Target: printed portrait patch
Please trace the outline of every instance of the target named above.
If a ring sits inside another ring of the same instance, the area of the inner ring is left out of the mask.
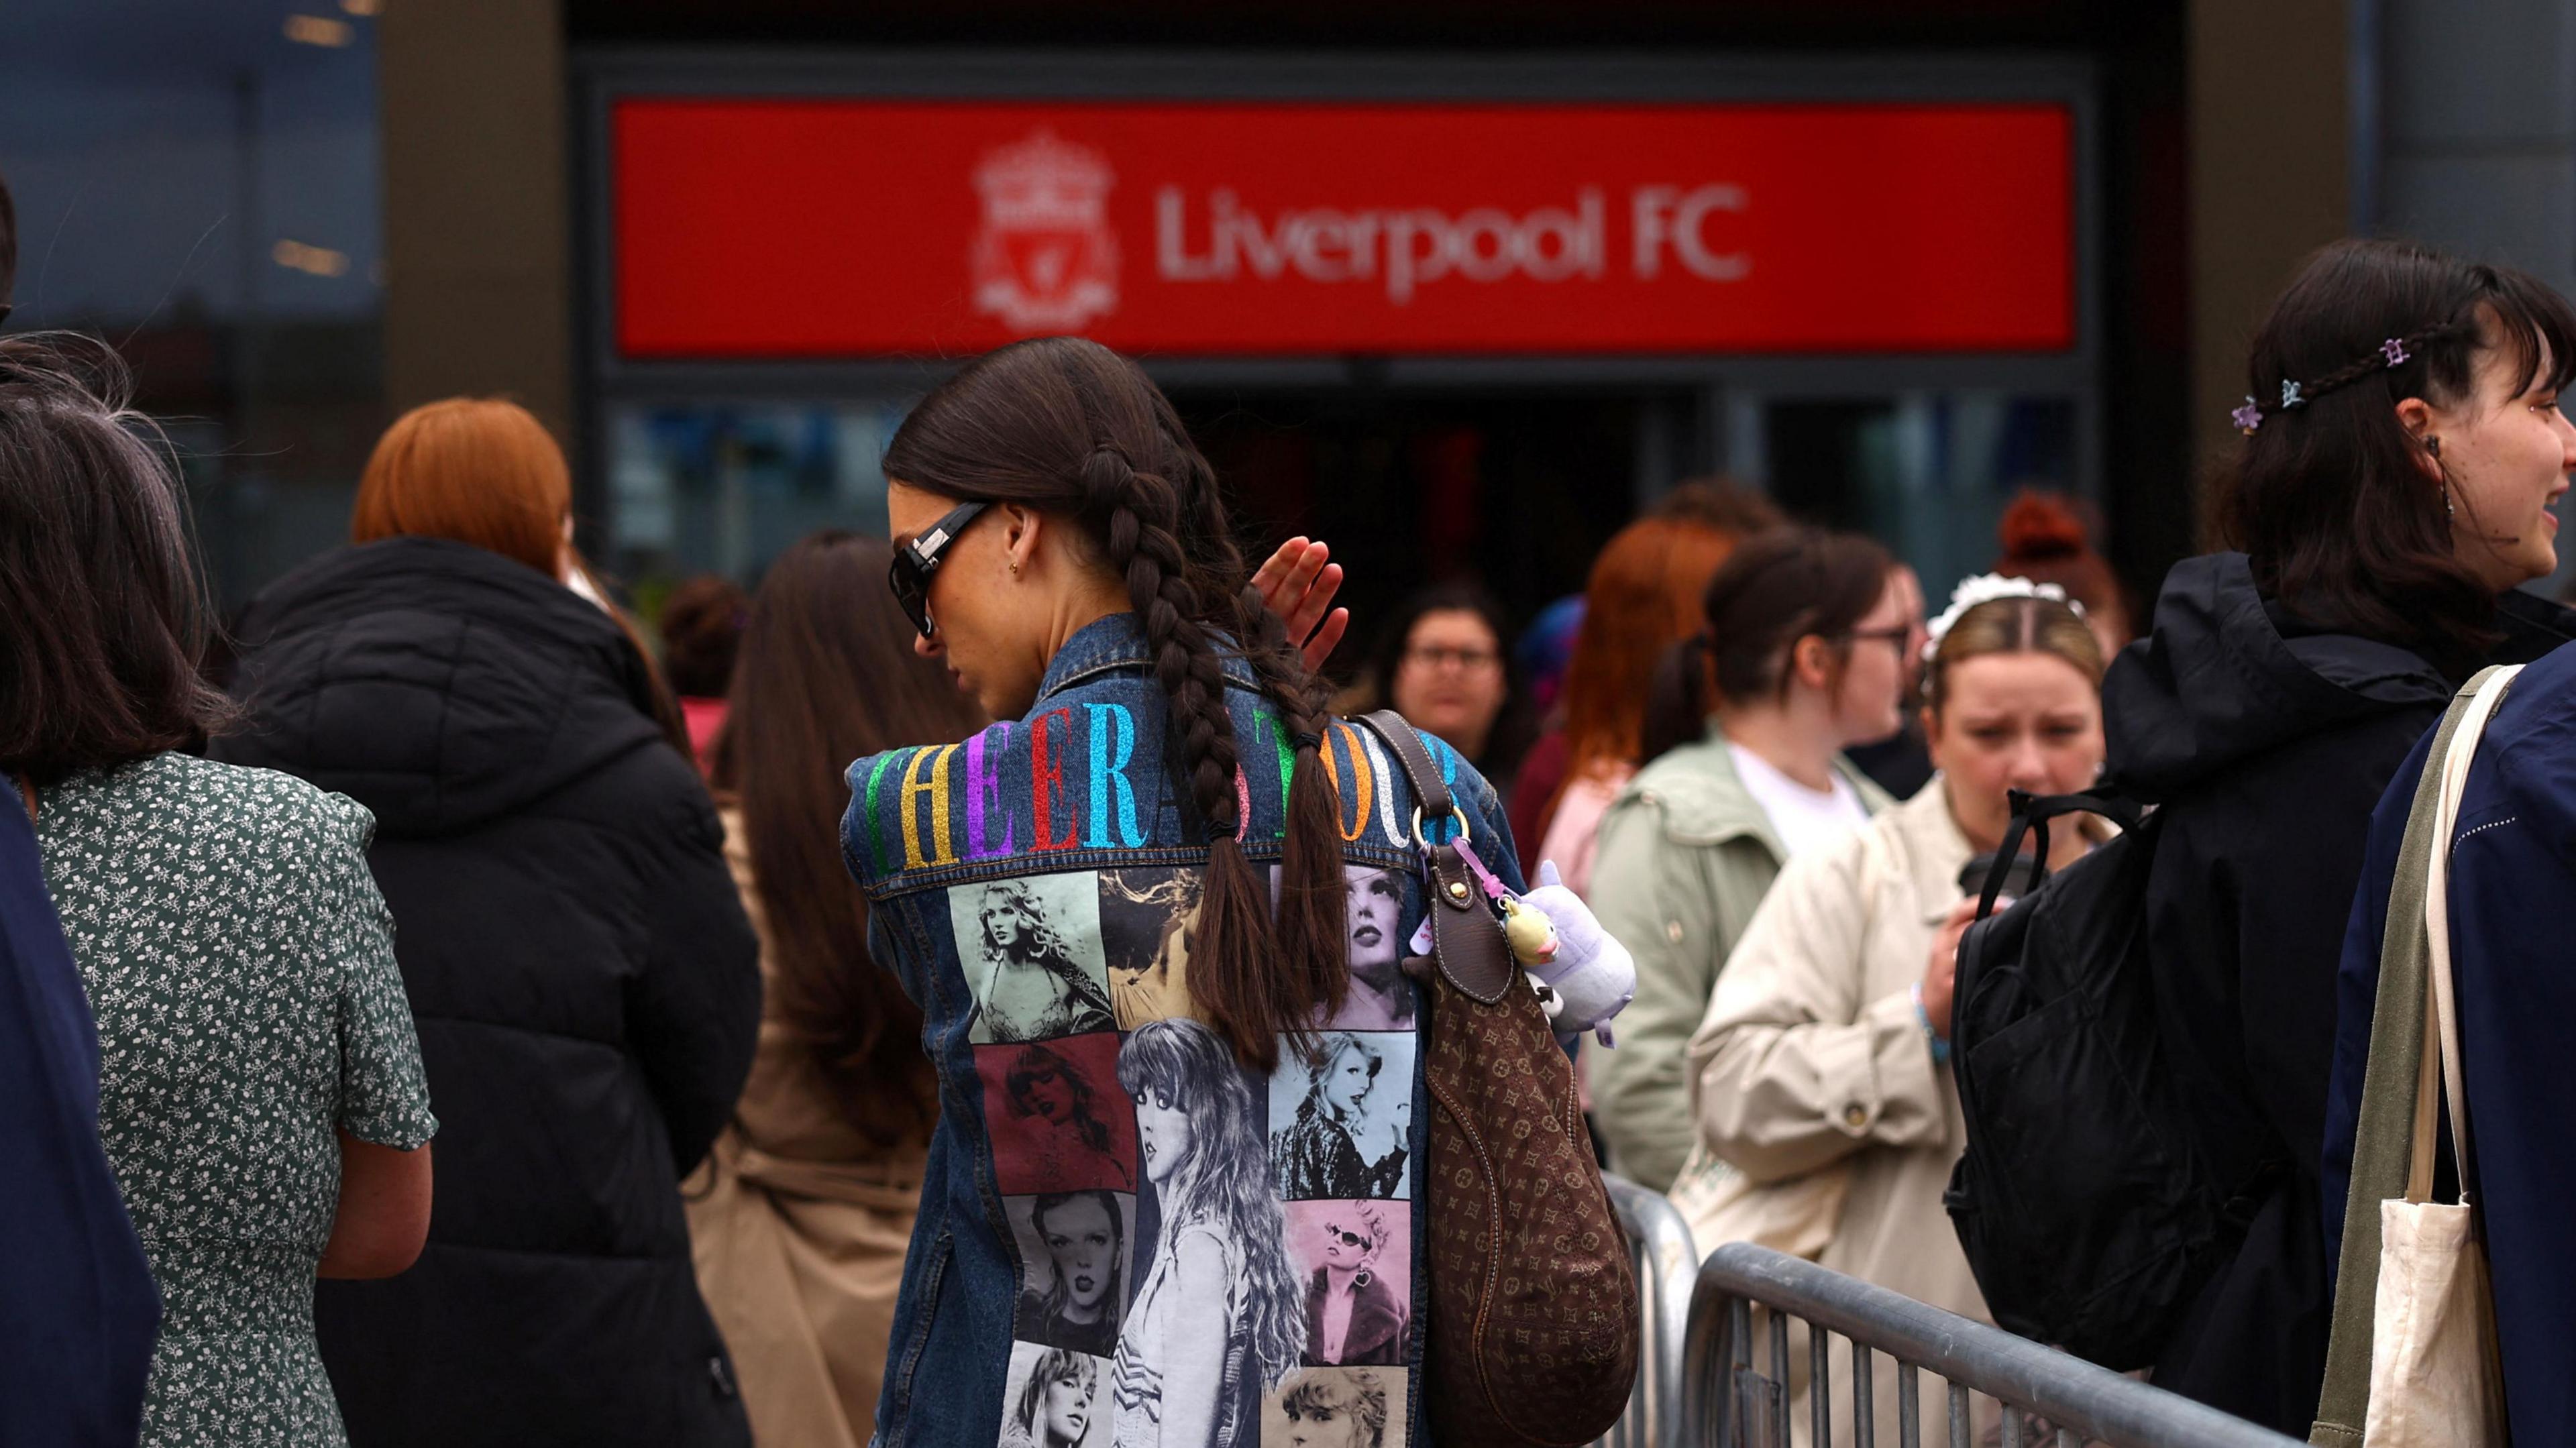
[[[1304,1284],[1307,1325],[1306,1362],[1319,1365],[1402,1365],[1408,1348],[1411,1319],[1411,1230],[1409,1201],[1311,1200],[1285,1204],[1289,1258]]]
[[[855,765],[844,849],[873,896],[917,937],[949,928],[959,977],[933,982],[949,1006],[938,1041],[970,1045],[989,1159],[973,1163],[1000,1246],[1014,1262],[1008,1363],[999,1398],[939,1405],[947,1413],[998,1412],[997,1448],[1407,1448],[1408,1363],[1422,1320],[1415,1300],[1412,1127],[1422,992],[1402,971],[1424,912],[1412,866],[1368,866],[1459,828],[1449,819],[1416,821],[1404,781],[1376,736],[1345,721],[1330,726],[1322,754],[1350,864],[1304,905],[1341,928],[1350,971],[1344,1003],[1318,1017],[1318,1058],[1284,1048],[1275,1071],[1247,1071],[1200,1014],[1193,979],[1205,840],[1170,769],[1152,679],[1108,671],[1093,691],[950,745],[896,752]],[[1271,711],[1256,707],[1235,787],[1253,851],[1276,859],[1298,753]],[[1453,752],[1429,743],[1443,774],[1463,773]],[[950,1124],[972,1137],[974,1107]],[[956,1021],[961,977],[972,1015]]]
[[[1259,1442],[1262,1448],[1402,1448],[1406,1440],[1406,1377],[1402,1368],[1308,1367],[1290,1376],[1263,1405]]]
[[[1135,1107],[1146,1187],[1139,1205],[1138,1284],[1123,1324],[1112,1372],[1114,1405],[1122,1424],[1139,1414],[1137,1443],[1250,1443],[1262,1397],[1301,1362],[1306,1343],[1301,1287],[1286,1249],[1286,1221],[1267,1166],[1264,1083],[1243,1071],[1224,1042],[1196,1020],[1169,1019],[1140,1026],[1122,1045],[1117,1071]]]
[[[1022,1265],[1015,1337],[1105,1358],[1114,1353],[1132,1282],[1136,1205],[1133,1195],[1101,1189],[1004,1197]]]
[[[1108,1390],[1109,1364],[1093,1355],[1027,1342],[1015,1342],[1006,1376],[1001,1442],[1014,1448],[1109,1448],[1114,1442]]]
[[[1412,934],[1405,916],[1409,881],[1406,869],[1346,865],[1337,903],[1343,915],[1350,980],[1345,1004],[1319,1024],[1343,1031],[1414,1031],[1416,1000],[1414,985],[1401,972]],[[1284,883],[1281,868],[1273,864],[1267,872],[1274,912],[1283,899]]]
[[[1270,1155],[1280,1194],[1285,1200],[1365,1198],[1410,1199],[1410,1129],[1416,1038],[1409,1032],[1324,1032],[1312,1062],[1298,1055],[1283,1038],[1280,1065],[1269,1081]]]
[[[1132,1030],[1151,1021],[1195,1015],[1186,980],[1190,943],[1197,919],[1202,871],[1195,868],[1133,868],[1099,871],[1098,917],[1115,1017],[1121,1030]]]
[[[968,1037],[974,1043],[1019,1043],[1116,1028],[1102,951],[1097,883],[1090,871],[1008,878],[955,887],[947,895],[959,958],[979,1011]]]
[[[1116,1080],[1117,1034],[1105,1031],[1041,1042],[975,1047],[977,1074],[984,1086],[986,1123],[992,1141],[997,1186],[1005,1195],[1094,1188],[1133,1192],[1137,1187],[1135,1121],[1132,1101]]]
[[[1415,988],[1400,970],[1411,932],[1404,928],[1406,881],[1403,871],[1363,866],[1346,866],[1344,900],[1350,980],[1348,999],[1329,1024],[1345,1031],[1412,1031],[1415,1026]]]

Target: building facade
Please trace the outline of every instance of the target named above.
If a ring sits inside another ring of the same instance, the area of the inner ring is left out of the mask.
[[[230,598],[330,540],[372,433],[400,407],[455,392],[517,396],[552,424],[574,454],[587,542],[644,596],[692,570],[754,575],[790,537],[820,524],[882,526],[878,451],[910,400],[963,358],[1017,335],[1080,330],[1138,354],[1173,395],[1258,529],[1334,540],[1368,609],[1423,576],[1480,578],[1523,615],[1578,585],[1593,544],[1677,479],[1724,472],[1806,516],[1879,534],[1937,583],[1992,559],[1994,517],[2022,486],[2076,496],[2135,589],[2195,545],[2201,478],[2224,452],[2249,329],[2302,253],[2352,227],[2400,229],[2576,280],[2576,142],[2566,6],[2491,0],[2486,25],[2456,26],[2415,0],[2098,5],[2027,0],[1545,4],[1145,3],[1086,10],[990,0],[852,8],[672,0],[297,0],[119,62],[183,75],[215,187],[138,230],[208,241],[131,258],[134,296],[79,308],[46,302],[35,236],[95,226],[99,186],[133,185],[151,130],[96,137],[58,123],[105,92],[15,87],[9,149],[30,256],[16,323],[136,328],[147,403],[188,423],[200,522]],[[0,20],[71,50],[113,50],[86,7],[41,3]],[[169,271],[178,302],[151,313],[148,285]],[[305,93],[339,75],[340,117]]]

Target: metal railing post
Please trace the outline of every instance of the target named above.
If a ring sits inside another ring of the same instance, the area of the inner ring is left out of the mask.
[[[1947,1444],[1967,1448],[1972,1437],[1971,1393],[2002,1405],[2001,1444],[2019,1448],[2031,1430],[2030,1417],[2044,1420],[2056,1448],[2097,1441],[2118,1448],[2297,1448],[2297,1440],[2028,1340],[1775,1251],[1740,1242],[1720,1246],[1702,1263],[1691,1293],[1680,1369],[1682,1436],[1676,1448],[1756,1448],[1789,1443],[1789,1319],[1798,1319],[1808,1329],[1813,1448],[1823,1448],[1829,1431],[1828,1332],[1850,1339],[1857,1440],[1871,1442],[1874,1352],[1895,1359],[1901,1448],[1921,1443],[1919,1371],[1940,1376]],[[1754,1368],[1753,1308],[1762,1309],[1768,1337],[1768,1376]]]
[[[1684,1343],[1697,1276],[1698,1254],[1686,1222],[1667,1198],[1606,1172],[1603,1179],[1629,1241],[1641,1299],[1642,1339],[1638,1375],[1627,1412],[1604,1441],[1639,1448],[1681,1448],[1690,1441],[1682,1408]]]

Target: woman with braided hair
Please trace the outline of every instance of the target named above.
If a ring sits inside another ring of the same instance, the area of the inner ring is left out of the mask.
[[[1215,477],[1167,400],[1134,363],[1091,341],[1055,337],[1009,345],[972,363],[918,404],[884,458],[896,550],[890,580],[921,641],[996,722],[966,741],[892,751],[851,764],[843,856],[872,901],[873,952],[921,1006],[943,1103],[877,1424],[889,1441],[987,1448],[1000,1438],[1011,1322],[979,1308],[1050,1281],[1010,1226],[1014,1185],[1035,1179],[1019,1141],[980,1112],[1033,1043],[1082,1060],[1113,1052],[1125,1096],[1100,1101],[1127,1162],[1134,1223],[1114,1361],[1100,1363],[1113,1441],[1128,1448],[1251,1448],[1306,1344],[1300,1287],[1283,1256],[1275,1100],[1303,1096],[1315,1055],[1353,994],[1345,868],[1395,872],[1400,898],[1382,933],[1406,940],[1424,919],[1411,791],[1383,748],[1329,715],[1315,665],[1342,624],[1320,608],[1333,580],[1318,548],[1297,539],[1256,576],[1238,549]],[[1008,1045],[987,1020],[976,971],[990,939],[985,903],[1005,897],[1045,902],[1049,955],[1080,1001],[1108,991],[1112,968],[1178,951],[1187,961],[1187,990],[1109,993],[1112,1011],[1049,1012]],[[1520,889],[1515,853],[1496,792],[1453,748],[1426,737],[1479,852]],[[1422,1113],[1390,1109],[1405,1145],[1371,1195],[1411,1197]],[[1423,1091],[1417,1052],[1397,1050],[1375,1091],[1407,1104]],[[1420,1347],[1408,1340],[1382,1371],[1419,1387]],[[1406,1423],[1388,1424],[1387,1448],[1404,1448]],[[1420,1257],[1418,1236],[1386,1250]]]

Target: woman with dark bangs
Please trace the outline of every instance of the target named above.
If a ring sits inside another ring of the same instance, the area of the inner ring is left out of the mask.
[[[2576,1276],[2565,1225],[2570,1177],[2564,1130],[2571,1104],[2564,1024],[2576,996],[2567,967],[2565,911],[2573,883],[2567,855],[2576,766],[2568,721],[2576,717],[2576,649],[2559,649],[2518,674],[2478,740],[2447,848],[2453,1027],[2460,1047],[2459,1107],[2470,1126],[2466,1164],[2447,1134],[2438,1145],[2434,1200],[2457,1201],[2450,1179],[2472,1180],[2493,1303],[2494,1348],[2512,1442],[2566,1442],[2576,1431],[2576,1385],[2565,1369],[2576,1356],[2576,1333],[2566,1308]],[[2359,1111],[2378,1001],[2380,960],[2401,846],[2433,742],[2428,734],[2392,779],[2372,822],[2367,869],[2344,937],[2321,1205],[2329,1271],[2365,1266],[2338,1258],[2373,1246],[2342,1240],[2350,1191],[2367,1213],[2393,1193],[2384,1182],[2353,1182]],[[2445,471],[2458,479],[2492,471],[2523,482],[2479,528],[2481,551],[2534,576],[2553,562],[2554,519],[2534,516],[2527,499],[2536,490],[2554,498],[2576,461],[2576,434],[2543,387],[2568,380],[2570,336],[2564,314],[2536,308],[2533,321],[2547,354],[2531,365],[2536,380],[2526,405],[2500,409],[2470,446],[2444,438]],[[2341,1292],[2356,1292],[2357,1279],[2340,1276]]]
[[[1427,586],[1410,595],[1394,610],[1378,634],[1363,691],[1367,709],[1393,708],[1421,731],[1449,743],[1505,794],[1536,733],[1534,712],[1509,646],[1512,634],[1500,604],[1483,588],[1463,582]]]
[[[1125,1308],[1129,1257],[1125,1224],[1117,1195],[1105,1189],[1036,1194],[1030,1208],[1029,1225],[1048,1263],[1047,1286],[1022,1293],[1017,1326],[1025,1339],[1102,1358],[1115,1352],[1120,1312]]]
[[[2160,1049],[2194,1119],[2193,1141],[2236,1203],[2205,1255],[2200,1289],[2175,1310],[2154,1382],[2285,1432],[2304,1433],[2318,1405],[2331,1295],[2323,1232],[2320,1169],[2336,1023],[2336,968],[2374,804],[2458,685],[2484,663],[2534,660],[2576,635],[2576,617],[2516,590],[2554,570],[2557,499],[2576,460],[2576,435],[2557,403],[2576,366],[2576,311],[2537,278],[2390,241],[2347,241],[2318,253],[2287,288],[2253,344],[2247,401],[2233,416],[2245,436],[2219,499],[2218,531],[2237,550],[2186,560],[2167,576],[2147,643],[2122,655],[2103,686],[2110,774],[2162,810],[2146,905]]]

